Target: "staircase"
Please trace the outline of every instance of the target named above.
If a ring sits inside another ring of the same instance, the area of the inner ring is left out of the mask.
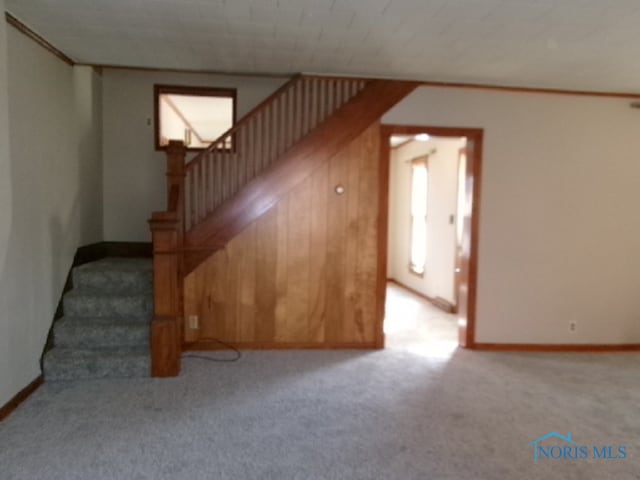
[[[187,163],[185,149],[181,142],[170,142],[167,151],[167,210],[153,213],[150,223],[153,236],[154,316],[151,339],[152,357],[152,376],[173,376],[179,374],[184,326],[183,294],[185,276],[273,207],[280,199],[372,125],[389,109],[418,86],[415,82],[310,76],[299,76],[293,78],[238,122],[210,146]]]
[[[54,348],[44,355],[44,378],[48,381],[116,377],[142,377],[150,375],[149,333],[152,314],[152,261],[147,259],[121,258],[107,258],[74,268],[72,275],[73,288],[63,298],[64,317],[54,324]]]

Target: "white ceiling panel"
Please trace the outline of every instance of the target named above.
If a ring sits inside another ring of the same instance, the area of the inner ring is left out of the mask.
[[[640,1],[634,0],[200,0],[5,0],[7,10],[77,62],[147,67],[286,74],[298,71],[443,81],[594,90],[640,92]]]

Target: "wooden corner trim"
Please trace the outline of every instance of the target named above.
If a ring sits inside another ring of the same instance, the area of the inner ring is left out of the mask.
[[[515,352],[545,352],[549,353],[556,352],[589,353],[619,353],[640,352],[640,344],[540,344],[496,343],[476,343],[469,348],[477,350],[490,351]]]
[[[71,66],[75,65],[74,61],[60,50],[54,46],[44,38],[8,12],[5,12],[5,17],[8,24],[12,26],[25,35],[59,58],[61,60]]]
[[[4,405],[0,409],[0,421],[2,421],[10,415],[13,411],[17,409],[19,405],[27,399],[43,382],[43,377],[44,376],[40,375],[21,390],[12,398]]]

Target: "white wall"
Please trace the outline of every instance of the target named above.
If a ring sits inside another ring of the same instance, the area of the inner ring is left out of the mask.
[[[485,129],[485,136],[480,219],[477,342],[555,343],[640,343],[640,257],[637,253],[640,237],[637,209],[640,202],[640,112],[629,108],[629,100],[562,95],[513,93],[421,87],[384,115],[383,123],[397,124],[480,127]],[[570,334],[568,330],[569,321],[578,321],[577,333]]]
[[[11,230],[12,199],[11,168],[9,138],[7,57],[7,25],[5,21],[0,21],[0,286],[6,279],[6,262],[9,245],[9,238]],[[3,290],[0,290],[0,405],[4,404],[17,391],[21,388],[20,380],[16,381],[13,376],[8,354],[12,339],[10,338],[12,323],[4,307],[4,299]],[[4,11],[4,0],[0,0],[0,11]]]
[[[103,74],[103,122],[104,128],[103,147],[104,169],[104,223],[105,241],[150,241],[150,233],[147,221],[153,211],[166,209],[165,187],[165,156],[163,152],[156,152],[154,148],[153,103],[153,85],[160,84],[223,87],[237,88],[237,119],[241,117],[285,82],[287,78],[233,76],[112,69],[104,69]]]
[[[0,71],[0,103],[9,95],[9,133],[10,155],[7,160],[5,108],[0,121],[1,149],[0,177],[2,201],[0,205],[0,351],[0,406],[40,374],[39,361],[60,295],[75,252],[79,246],[102,240],[100,129],[96,122],[101,118],[99,96],[100,80],[92,70],[86,67],[73,69],[3,21],[0,30],[0,40],[7,28],[8,42],[0,42],[0,65],[8,65],[8,83],[4,81],[4,73]],[[5,45],[8,45],[8,62],[4,62]]]
[[[449,215],[456,215],[458,150],[464,145],[464,139],[431,138],[428,142],[412,141],[392,150],[390,170],[390,187],[388,276],[407,286],[432,298],[440,297],[455,305],[454,280],[455,256],[455,224],[450,224]],[[427,154],[435,150],[429,157],[428,174],[426,271],[422,277],[409,272],[411,217],[411,159]]]

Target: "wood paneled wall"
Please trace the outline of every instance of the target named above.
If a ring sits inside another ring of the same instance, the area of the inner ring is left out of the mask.
[[[378,269],[378,199],[380,156],[380,125],[376,124],[368,129],[338,154],[329,159],[266,213],[188,275],[185,280],[185,341],[203,348],[213,338],[247,348],[286,348],[301,347],[314,348],[351,347],[374,348],[381,325],[377,316],[376,284]],[[191,329],[188,318],[193,315],[198,315],[199,329]],[[345,190],[341,196],[334,191],[341,184]]]

